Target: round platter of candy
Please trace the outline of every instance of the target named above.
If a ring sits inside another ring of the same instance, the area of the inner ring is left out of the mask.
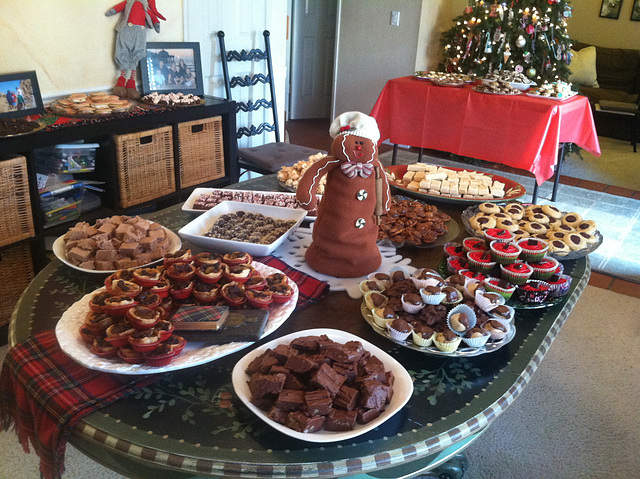
[[[484,238],[484,231],[491,228],[501,228],[509,230],[513,233],[516,241],[525,238],[531,237],[544,240],[549,244],[547,255],[559,260],[573,260],[583,257],[597,249],[603,243],[603,236],[598,230],[595,221],[582,218],[577,212],[563,212],[552,205],[535,205],[513,202],[504,204],[486,203],[469,207],[462,212],[461,219],[467,232],[480,238]]]
[[[482,82],[502,80],[509,83],[513,87],[523,91],[525,91],[532,87],[536,87],[536,83],[530,80],[527,76],[522,73],[505,70],[498,71],[495,71],[484,78]]]
[[[519,95],[523,93],[520,89],[513,86],[508,82],[501,80],[490,81],[484,80],[480,85],[476,85],[473,89],[474,91],[486,94],[503,95]]]
[[[436,207],[414,199],[402,196],[393,196],[390,210],[381,217],[378,235],[378,245],[400,248],[406,246],[421,248],[430,248],[442,245],[457,237],[459,233],[459,227],[456,221],[440,211]]]
[[[249,310],[268,310],[268,318],[260,337],[265,337],[281,326],[295,309],[298,296],[298,286],[280,271],[258,262],[253,262],[249,253],[235,252],[225,254],[204,252],[192,256],[191,250],[181,250],[173,254],[166,255],[161,266],[116,271],[105,279],[105,286],[84,296],[65,311],[56,326],[55,331],[62,350],[79,363],[91,369],[120,374],[145,374],[171,371],[203,364],[248,347],[253,341],[236,341],[212,345],[204,341],[187,341],[178,333],[182,329],[218,329],[224,325],[224,311]],[[189,322],[188,327],[177,327],[176,315]],[[203,309],[207,318],[217,317],[217,321],[201,324]]]
[[[146,95],[141,98],[141,102],[147,105],[158,107],[180,107],[204,105],[206,103],[205,99],[193,94],[173,93],[163,93],[153,92],[153,93]]]
[[[499,294],[486,290],[478,280],[458,273],[442,276],[435,270],[423,268],[410,273],[400,266],[394,266],[389,273],[373,273],[359,285],[364,295],[361,312],[366,321],[376,333],[404,347],[428,354],[440,356],[471,357],[496,351],[512,340],[516,329],[514,323],[515,309],[506,305],[505,299]]]

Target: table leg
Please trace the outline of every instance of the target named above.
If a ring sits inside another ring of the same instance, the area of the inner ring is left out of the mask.
[[[392,160],[391,164],[394,165],[396,164],[398,148],[398,144],[393,144],[393,147]]]
[[[423,148],[421,148],[420,147],[419,152],[418,162],[421,163],[423,158]]]
[[[566,143],[562,143],[559,145],[558,156],[558,160],[556,169],[553,190],[551,200],[556,201],[560,175],[561,173],[561,168],[564,160]]]
[[[532,194],[532,203],[535,204],[537,203],[538,185],[536,180],[534,177],[534,186]]]

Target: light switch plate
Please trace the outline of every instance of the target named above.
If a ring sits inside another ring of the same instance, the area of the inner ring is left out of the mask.
[[[400,11],[393,11],[391,12],[391,16],[390,25],[393,26],[399,26],[400,16]]]

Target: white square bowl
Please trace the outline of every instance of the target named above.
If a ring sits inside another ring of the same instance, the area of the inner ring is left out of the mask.
[[[227,252],[240,251],[245,252],[253,256],[263,256],[271,254],[275,249],[279,247],[292,232],[296,230],[305,217],[307,212],[303,210],[230,201],[224,201],[201,215],[180,229],[178,233],[184,240],[194,245],[209,251]],[[214,238],[205,236],[221,215],[239,211],[260,213],[268,217],[285,220],[294,220],[295,224],[275,241],[270,244],[260,244]]]

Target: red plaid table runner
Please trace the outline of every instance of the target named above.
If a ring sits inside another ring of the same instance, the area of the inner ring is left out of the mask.
[[[281,271],[297,284],[299,291],[299,296],[297,304],[297,308],[302,308],[321,300],[328,292],[328,284],[291,267],[279,259],[273,256],[256,257],[255,260]]]
[[[10,350],[5,359],[0,377],[0,429],[7,430],[13,425],[25,452],[29,452],[29,441],[40,458],[40,470],[44,479],[59,479],[64,469],[64,457],[67,440],[74,426],[85,416],[159,379],[159,375],[139,376],[127,376],[110,374],[88,369],[69,358],[60,348],[53,330],[38,334],[20,343]]]

